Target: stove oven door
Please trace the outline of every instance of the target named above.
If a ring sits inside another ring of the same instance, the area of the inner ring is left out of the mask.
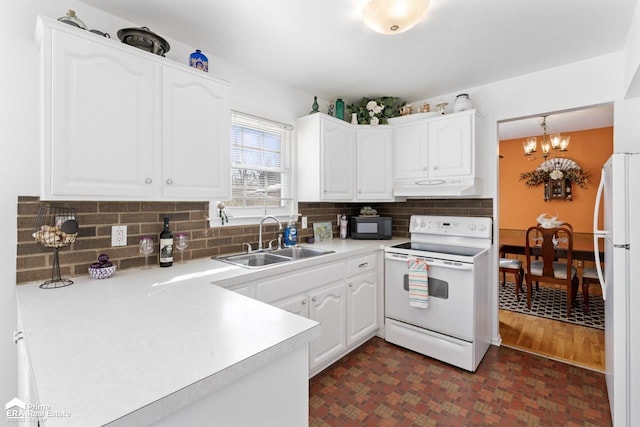
[[[474,263],[453,262],[441,259],[420,257],[397,253],[385,253],[385,317],[467,341],[472,343],[474,336],[473,314],[474,308]],[[428,263],[429,304],[428,308],[418,308],[409,305],[408,271],[407,260],[412,258],[419,258],[424,260]]]

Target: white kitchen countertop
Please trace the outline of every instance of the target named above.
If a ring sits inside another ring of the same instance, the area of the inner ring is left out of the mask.
[[[19,316],[30,358],[38,395],[38,402],[53,411],[66,411],[70,417],[49,417],[46,425],[143,425],[154,421],[205,396],[314,339],[320,332],[318,323],[211,284],[226,286],[290,271],[372,251],[405,239],[373,241],[335,239],[310,246],[336,251],[332,254],[260,269],[248,269],[209,259],[194,260],[168,268],[154,267],[148,270],[122,270],[109,279],[93,280],[87,276],[74,278],[71,286],[55,289],[40,289],[37,283],[18,285],[17,290]]]

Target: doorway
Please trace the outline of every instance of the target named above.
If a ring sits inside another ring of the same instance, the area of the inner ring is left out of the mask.
[[[613,151],[613,105],[609,104],[558,113],[543,114],[511,120],[499,123],[499,169],[498,173],[499,229],[500,238],[515,238],[524,240],[524,231],[530,226],[536,224],[538,215],[547,214],[573,225],[575,236],[592,241],[593,208],[601,167]],[[604,330],[507,310],[498,309],[499,331],[503,345],[579,366],[604,372]],[[550,199],[545,196],[544,185],[528,186],[520,174],[535,171],[544,161],[555,159],[570,159],[591,174],[585,189],[575,185],[570,198]],[[568,150],[563,152],[550,152],[545,158],[539,145],[544,132],[543,122],[548,134],[560,133],[571,138]],[[526,156],[522,145],[527,137],[538,137],[537,151]],[[581,276],[582,269],[589,265],[589,261],[573,261]],[[590,286],[588,291],[592,294],[601,290],[596,286]],[[573,310],[583,310],[577,304]],[[507,281],[513,281],[513,277],[507,276]],[[551,286],[546,283],[539,286]]]

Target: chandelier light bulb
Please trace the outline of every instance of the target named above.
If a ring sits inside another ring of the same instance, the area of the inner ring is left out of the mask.
[[[418,23],[421,18],[425,15],[429,5],[429,0],[369,0],[363,11],[363,20],[367,26],[378,33],[387,34],[398,34],[408,30]]]
[[[543,156],[546,158],[549,154],[551,147],[551,143],[550,141],[545,139],[541,144],[541,148],[543,153]]]
[[[530,137],[523,141],[523,147],[525,154],[525,156],[528,156],[537,151],[537,138],[535,137]]]

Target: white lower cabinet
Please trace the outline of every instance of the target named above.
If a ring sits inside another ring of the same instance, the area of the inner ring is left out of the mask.
[[[309,345],[309,374],[313,376],[376,334],[381,323],[380,316],[379,299],[382,273],[377,252],[298,271],[300,272],[285,274],[262,280],[255,280],[250,283],[233,286],[227,289],[239,292],[293,313],[317,321],[321,324],[321,334]]]
[[[312,371],[316,368],[327,366],[343,354],[346,350],[347,346],[346,329],[345,330],[347,301],[345,284],[341,282],[310,293],[309,316],[310,319],[317,321],[321,324],[321,335],[310,343],[310,370]]]
[[[346,307],[347,301],[345,283],[339,282],[308,293],[296,295],[277,302],[273,305],[295,314],[303,316],[321,323],[321,335],[310,343],[309,367],[311,371],[320,366],[325,366],[330,363],[345,352],[347,344],[346,331],[344,326],[346,322]]]
[[[350,345],[360,343],[375,333],[378,327],[376,305],[377,307],[377,286],[378,282],[376,273],[369,274],[349,279],[347,299],[347,311],[349,315],[347,319],[347,344]]]

